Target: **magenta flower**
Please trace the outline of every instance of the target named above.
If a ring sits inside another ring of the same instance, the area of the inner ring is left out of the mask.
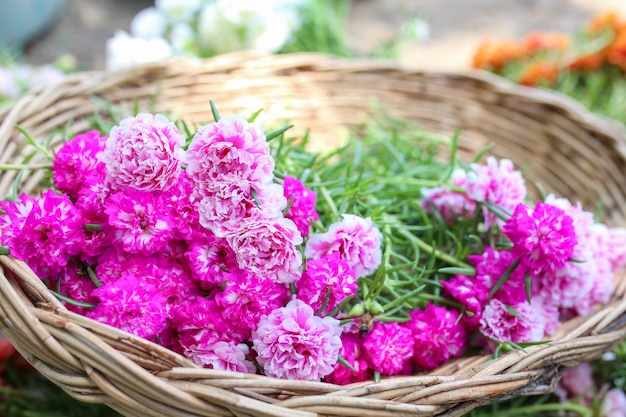
[[[518,204],[513,215],[507,220],[502,229],[503,233],[510,239],[513,244],[511,251],[521,262],[526,269],[531,271],[544,270],[553,270],[563,267],[572,257],[577,240],[572,218],[561,209],[551,205],[539,202],[532,211],[525,204]]]
[[[335,384],[344,385],[356,382],[366,381],[373,378],[373,373],[369,366],[368,362],[365,356],[363,348],[363,338],[357,334],[347,333],[343,332],[341,337],[342,345],[339,355],[347,361],[354,369],[354,372],[343,364],[338,362],[334,366],[333,371],[324,378],[326,382]]]
[[[345,260],[353,270],[357,278],[363,277],[373,273],[380,265],[382,257],[382,234],[372,223],[370,218],[363,219],[355,215],[344,214],[341,222],[332,224],[326,233],[314,234],[310,236],[305,249],[305,255],[310,259],[319,259],[329,254],[338,253],[341,259]]]
[[[302,182],[296,178],[288,175],[283,181],[284,195],[287,201],[293,199],[290,207],[285,216],[294,222],[303,237],[309,236],[311,220],[315,221],[319,220],[319,216],[315,208],[316,202],[316,194],[310,189],[304,186]]]
[[[251,373],[256,373],[256,368],[253,363],[247,360],[246,356],[249,352],[249,347],[245,344],[241,343],[237,344],[231,341],[218,341],[214,343],[203,345],[196,345],[184,351],[184,355],[193,361],[198,365],[207,368],[232,372]]]
[[[542,340],[545,334],[546,320],[542,313],[542,309],[525,302],[507,308],[507,305],[496,299],[492,299],[490,303],[484,309],[482,318],[480,322],[480,330],[482,334],[492,339],[505,342],[536,342]],[[538,301],[533,300],[533,305]],[[514,309],[514,312],[509,309]]]
[[[105,180],[104,175],[95,174],[95,175],[86,179],[78,191],[75,206],[83,217],[90,220],[90,222],[103,224],[109,219],[105,212],[105,205],[111,194],[111,190],[109,186],[105,184]]]
[[[425,371],[435,369],[446,362],[451,358],[460,356],[468,341],[468,335],[463,323],[458,322],[458,312],[428,303],[424,310],[415,310],[409,314],[410,320],[402,325],[411,331],[414,339],[414,346],[412,357],[415,364]]]
[[[206,125],[200,128],[194,136],[187,152],[187,171],[201,195],[218,191],[223,185],[231,185],[242,181],[246,181],[256,188],[261,189],[263,185],[270,183],[273,178],[274,162],[270,154],[269,145],[262,130],[257,125],[248,122],[239,115],[226,118],[221,118],[217,123]]]
[[[88,303],[97,304],[98,299],[91,293],[97,288],[91,279],[85,274],[80,274],[77,266],[71,263],[70,263],[59,276],[59,287],[60,293],[76,301]],[[69,310],[79,314],[85,315],[89,310],[88,308],[65,302],[64,303],[65,307]]]
[[[189,247],[185,255],[192,273],[193,279],[196,280],[203,289],[210,289],[221,284],[227,278],[229,273],[240,271],[235,254],[226,239],[217,237],[212,235],[207,235],[206,237],[193,240],[189,243]]]
[[[260,278],[245,271],[238,271],[226,275],[226,285],[222,292],[215,293],[215,301],[222,309],[222,317],[234,327],[237,328],[249,338],[252,330],[256,329],[261,317],[269,314],[274,310],[284,306],[290,298],[288,287],[272,280]]]
[[[105,209],[112,231],[114,244],[119,245],[127,252],[146,255],[150,255],[164,249],[173,235],[173,226],[168,212],[163,210],[165,202],[152,193],[140,191],[130,188],[112,194]]]
[[[108,179],[115,188],[123,188],[128,187],[143,191],[163,191],[169,189],[176,181],[181,171],[180,162],[185,158],[182,149],[185,140],[174,124],[169,121],[164,115],[156,114],[141,113],[134,117],[127,117],[111,129],[102,158],[107,167]]]
[[[21,194],[16,201],[12,201],[4,200],[0,201],[0,207],[5,213],[0,215],[0,243],[11,248],[17,245],[16,239],[22,232],[25,223],[37,200],[26,194]]]
[[[507,159],[502,159],[498,162],[495,157],[487,157],[487,165],[476,164],[472,164],[471,169],[467,174],[467,194],[469,198],[477,202],[485,202],[501,208],[506,212],[512,212],[518,204],[523,201],[527,193],[526,187],[521,172],[514,170],[513,163]],[[503,221],[499,219],[485,206],[482,207],[485,228],[489,228],[495,224],[502,225]]]
[[[370,366],[373,370],[377,371],[382,375],[398,375],[404,371],[414,352],[414,344],[413,335],[410,329],[400,326],[397,322],[386,323],[376,322],[371,330],[365,337],[363,347]]]
[[[326,256],[320,259],[309,260],[306,265],[306,270],[296,284],[298,298],[305,302],[318,312],[328,298],[326,307],[322,313],[327,314],[341,303],[346,297],[357,294],[357,280],[352,270],[346,261],[342,260],[337,252]]]
[[[217,236],[222,237],[235,233],[242,224],[247,221],[254,221],[258,219],[273,219],[282,217],[282,211],[286,205],[286,201],[282,193],[282,187],[277,184],[269,184],[255,191],[256,199],[254,198],[252,185],[246,181],[241,181],[231,184],[224,184],[222,188],[212,193],[205,195],[198,204],[199,221],[202,226],[210,230]]]
[[[236,234],[226,237],[236,257],[239,267],[257,276],[274,280],[281,283],[291,283],[301,276],[302,256],[297,247],[303,240],[294,223],[290,219],[281,218],[274,220],[266,220],[248,221],[241,225]]]
[[[100,300],[98,306],[93,310],[87,313],[87,317],[123,330],[142,338],[153,340],[166,328],[168,316],[166,309],[167,300],[156,287],[147,283],[133,274],[124,272],[119,280],[95,290],[91,293]]]
[[[482,254],[469,256],[469,260],[476,268],[475,276],[467,276],[457,275],[447,281],[441,281],[442,285],[451,296],[465,306],[472,316],[467,315],[463,317],[464,322],[473,330],[477,327],[482,316],[482,311],[487,303],[489,294],[494,286],[515,259],[509,251],[486,247]],[[493,297],[507,304],[518,304],[526,299],[524,283],[524,275],[521,268],[517,267]]]
[[[78,135],[73,139],[64,143],[61,147],[55,154],[52,169],[54,183],[57,189],[66,193],[72,198],[76,198],[79,190],[82,186],[86,179],[94,175],[94,171],[100,169],[104,169],[104,165],[100,162],[105,145],[106,137],[101,137],[100,132],[96,130],[92,130]]]
[[[276,309],[266,317],[262,318],[256,330],[252,332],[252,340],[259,364],[264,367],[266,375],[278,378],[306,380],[319,380],[331,372],[337,360],[341,344],[339,321],[331,317],[323,317],[315,316],[312,308],[301,301],[296,299],[291,301],[284,307]]]
[[[80,216],[69,198],[64,195],[59,195],[49,189],[38,199],[34,203],[19,232],[13,228],[13,239],[9,239],[11,254],[20,259],[28,262],[29,266],[43,278],[59,272],[66,266],[70,257],[78,254],[82,226]],[[23,213],[27,210],[30,203],[29,199],[24,199],[13,208],[11,215],[15,216],[16,212]]]
[[[192,240],[195,238],[196,231],[201,229],[199,222],[199,217],[197,203],[191,199],[194,191],[193,185],[186,171],[182,171],[176,182],[167,191],[160,193],[160,197],[169,206],[170,220],[173,226],[175,239]]]
[[[423,188],[421,191],[423,199],[422,206],[425,211],[430,212],[432,206],[437,210],[445,221],[451,223],[460,218],[468,218],[474,215],[476,207],[476,202],[467,196],[466,192],[455,191],[445,187],[439,187],[435,188]],[[466,188],[467,184],[467,173],[462,169],[457,169],[452,173],[451,182],[452,186]]]

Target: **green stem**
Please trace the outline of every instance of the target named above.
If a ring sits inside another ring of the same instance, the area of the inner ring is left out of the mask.
[[[8,255],[10,252],[10,248],[7,246],[0,246],[0,255]]]
[[[0,164],[0,171],[25,170],[48,169],[52,168],[52,164],[34,164],[30,165],[24,164]]]
[[[499,410],[497,415],[507,417],[516,416],[531,415],[542,412],[555,411],[571,411],[583,416],[592,416],[592,410],[582,405],[569,402],[567,403],[548,403],[523,407],[512,408],[507,410]]]
[[[440,251],[425,242],[416,236],[402,229],[402,225],[398,225],[397,230],[405,237],[416,244],[421,250],[430,255],[434,256],[438,259],[451,265],[470,270],[474,269],[472,266],[461,261],[454,257]]]
[[[328,205],[330,210],[333,215],[335,221],[340,221],[341,219],[339,212],[328,190],[325,186],[319,186],[319,192],[324,200]],[[315,174],[314,178],[316,182],[321,182],[319,175]]]

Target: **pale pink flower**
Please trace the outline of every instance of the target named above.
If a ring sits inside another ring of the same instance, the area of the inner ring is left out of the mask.
[[[613,272],[622,271],[626,266],[626,228],[620,227],[609,228],[605,224],[597,223],[592,226],[591,237],[592,242],[590,246],[596,256],[602,256],[607,258],[610,263]]]
[[[105,168],[101,160],[106,138],[101,136],[99,131],[93,130],[78,135],[71,140],[64,143],[61,147],[55,154],[52,169],[54,183],[57,189],[66,193],[73,198],[78,197],[78,191],[82,186],[86,179],[94,175],[94,171]]]
[[[256,330],[252,332],[252,340],[259,364],[264,367],[266,375],[278,378],[308,380],[319,380],[331,372],[337,360],[341,344],[341,328],[338,320],[331,317],[323,317],[315,316],[312,308],[296,298],[283,307],[275,310],[266,317],[262,318]]]
[[[98,306],[93,310],[87,313],[87,317],[113,326],[142,338],[153,340],[165,329],[169,317],[166,308],[167,301],[157,288],[131,273],[123,273],[120,279],[103,287],[93,290],[92,294],[100,300]]]
[[[371,368],[383,375],[398,375],[404,371],[414,352],[414,344],[413,335],[410,329],[401,326],[396,322],[386,323],[376,322],[370,332],[365,336],[363,346]]]
[[[602,405],[600,412],[600,417],[621,417],[626,416],[626,395],[623,390],[617,388],[613,388],[607,392]]]
[[[111,129],[102,158],[107,167],[108,179],[114,187],[129,187],[144,191],[163,191],[169,189],[176,181],[181,172],[180,163],[184,158],[184,153],[182,149],[185,140],[174,124],[169,121],[164,115],[158,114],[141,113],[134,117],[127,117]]]
[[[310,305],[317,313],[321,308],[325,301],[327,305],[321,313],[327,314],[341,303],[348,296],[356,296],[357,292],[357,281],[354,273],[346,261],[342,260],[337,252],[319,259],[309,260],[306,264],[306,270],[296,284],[298,298]]]
[[[215,301],[222,309],[222,317],[233,326],[237,328],[249,338],[251,331],[256,329],[261,317],[269,314],[274,310],[284,306],[290,298],[288,287],[272,280],[260,278],[245,271],[239,271],[227,274],[225,278],[226,282],[223,290],[215,294]]]
[[[517,206],[513,215],[507,220],[502,229],[503,233],[510,239],[513,244],[511,251],[528,271],[553,270],[563,267],[572,257],[577,240],[572,218],[561,209],[557,207],[539,202],[532,210],[522,203]]]
[[[488,203],[504,210],[504,212],[512,212],[518,204],[524,200],[527,192],[524,180],[520,171],[515,170],[512,162],[506,158],[499,161],[493,157],[488,157],[485,165],[475,163],[471,165],[471,169],[467,173],[467,196],[477,202],[483,202]],[[485,228],[489,228],[495,224],[501,225],[504,223],[484,205],[482,208]]]
[[[575,398],[591,399],[593,392],[594,383],[593,376],[593,372],[590,364],[586,362],[576,366],[565,368],[556,388],[555,392],[563,402]]]
[[[536,342],[542,340],[545,334],[546,320],[541,311],[527,302],[520,303],[509,307],[497,299],[492,299],[484,309],[479,329],[483,335],[495,340],[505,342]],[[516,311],[512,313],[511,308]]]
[[[566,214],[572,218],[577,240],[577,246],[585,248],[591,243],[589,241],[593,233],[592,230],[594,223],[594,217],[593,213],[584,210],[580,201],[573,205],[567,198],[557,198],[554,194],[550,194],[544,199],[544,203],[557,207],[563,210]]]
[[[184,355],[199,365],[207,368],[232,372],[251,373],[255,373],[256,369],[253,363],[247,360],[246,356],[249,352],[249,347],[242,343],[237,344],[232,341],[216,341],[218,342],[201,345],[195,345],[184,350]]]
[[[294,223],[290,219],[281,218],[273,220],[246,221],[234,234],[228,236],[227,240],[236,256],[239,267],[253,274],[263,278],[268,278],[280,283],[291,283],[301,276],[302,256],[298,248],[303,240]]]
[[[363,349],[363,339],[359,334],[347,333],[344,331],[341,336],[342,343],[342,347],[339,352],[339,356],[346,360],[354,369],[354,371],[350,369],[338,361],[334,366],[333,372],[325,377],[325,382],[336,384],[343,385],[355,382],[365,381],[373,378],[373,372],[370,368]]]
[[[345,260],[353,270],[357,279],[372,274],[380,266],[382,257],[382,234],[373,224],[370,218],[363,218],[350,214],[344,214],[342,221],[331,225],[326,233],[314,234],[310,236],[305,249],[305,255],[310,259],[319,259],[329,254],[338,253],[341,259]]]
[[[285,216],[294,222],[303,237],[309,236],[311,220],[315,221],[319,220],[319,216],[315,208],[316,202],[316,196],[315,192],[305,186],[301,181],[294,177],[287,175],[283,181],[284,195],[287,201],[292,200],[291,205]]]
[[[415,364],[425,371],[435,369],[454,357],[460,356],[467,343],[468,334],[463,324],[458,321],[459,312],[442,307],[438,307],[429,302],[424,310],[415,310],[409,313],[410,320],[401,325],[412,331],[414,342],[414,349],[412,357]]]
[[[153,193],[137,190],[130,187],[111,195],[104,212],[108,215],[109,224],[112,229],[113,243],[120,246],[126,251],[132,253],[140,253],[144,255],[150,255],[164,249],[173,235],[174,226],[171,221],[168,211],[163,209],[166,205],[164,201]]]
[[[451,223],[460,218],[468,218],[474,215],[476,207],[476,202],[468,197],[467,193],[463,191],[458,191],[445,187],[437,187],[435,188],[423,188],[421,192],[423,199],[422,206],[425,211],[430,212],[432,206],[439,212],[444,220]],[[467,173],[462,169],[455,169],[451,176],[451,184],[457,187],[466,188],[467,184]]]
[[[240,116],[235,115],[227,118],[222,118],[216,123],[202,126],[194,136],[187,152],[187,171],[201,195],[218,191],[223,185],[229,185],[245,180],[257,189],[273,180],[274,162],[270,154],[269,147],[262,129],[255,124],[248,122]]]
[[[193,190],[193,185],[186,171],[182,171],[176,182],[173,186],[166,191],[161,193],[160,196],[172,210],[169,210],[171,222],[174,228],[174,239],[194,240],[196,231],[200,229],[198,209],[196,202],[192,198]]]
[[[205,195],[197,204],[199,215],[199,223],[204,227],[212,231],[216,236],[223,237],[236,232],[239,227],[246,221],[254,221],[258,219],[273,219],[282,217],[282,211],[285,207],[286,203],[281,185],[275,184],[269,184],[255,191],[253,185],[243,180],[230,184],[224,184],[219,190]],[[256,200],[253,195],[253,191],[256,195]]]

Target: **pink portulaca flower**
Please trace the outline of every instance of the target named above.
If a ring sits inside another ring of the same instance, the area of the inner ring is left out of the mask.
[[[240,181],[232,184],[226,184],[220,189],[203,197],[198,203],[199,221],[202,226],[208,229],[217,236],[223,237],[236,232],[239,227],[246,221],[254,221],[260,219],[273,219],[282,217],[282,211],[285,207],[286,203],[281,185],[275,184],[268,184],[254,192],[252,185],[246,181]]]
[[[223,291],[215,293],[215,301],[222,309],[222,317],[245,334],[248,339],[252,330],[256,329],[261,317],[269,314],[274,310],[284,306],[290,298],[288,287],[272,280],[260,278],[245,271],[239,271],[234,273],[227,274],[225,287]]]
[[[157,288],[131,273],[122,273],[122,277],[117,281],[94,290],[92,294],[100,300],[98,306],[93,310],[87,313],[87,317],[112,326],[128,332],[136,336],[150,340],[154,340],[167,326],[168,314],[166,310],[166,299]]]
[[[373,373],[369,366],[363,347],[363,339],[359,334],[347,333],[344,332],[341,337],[342,345],[339,355],[349,363],[354,369],[354,371],[338,361],[334,366],[333,372],[325,377],[326,382],[335,384],[344,385],[351,383],[369,380],[373,377]]]
[[[169,189],[176,181],[181,172],[180,163],[184,158],[184,152],[182,148],[185,140],[174,124],[169,121],[164,115],[156,114],[141,113],[134,117],[125,118],[117,125],[111,129],[102,158],[107,168],[108,179],[115,189],[128,187],[143,191],[163,191]]]
[[[370,218],[364,219],[355,215],[344,214],[341,222],[332,224],[326,233],[314,234],[310,236],[305,249],[305,255],[310,259],[319,259],[329,254],[338,253],[341,259],[345,260],[353,270],[357,279],[371,274],[380,266],[382,257],[382,234],[372,223]]]
[[[371,330],[365,337],[363,347],[369,362],[371,368],[383,375],[396,375],[400,374],[407,369],[407,365],[414,353],[414,342],[413,335],[410,329],[401,326],[396,322],[386,323],[376,322]]]
[[[298,298],[305,302],[318,312],[326,301],[326,306],[321,313],[326,314],[335,308],[348,296],[356,295],[357,291],[357,281],[354,273],[346,261],[342,260],[337,252],[326,256],[320,259],[313,260],[309,260],[306,265],[306,270],[296,284]]]
[[[150,255],[164,249],[173,235],[174,226],[167,211],[164,212],[165,202],[153,193],[135,190],[131,188],[111,194],[105,209],[112,230],[113,242],[128,252],[137,254]]]
[[[53,190],[49,190],[33,203],[32,207],[24,221],[22,228],[18,231],[14,229],[11,231],[14,237],[7,242],[10,246],[11,253],[16,257],[27,262],[39,276],[46,277],[58,273],[63,270],[71,256],[77,255],[80,245],[80,236],[82,229],[82,224],[78,212],[68,197],[64,195],[58,195]],[[28,199],[24,199],[14,207],[13,216],[17,212],[23,213],[31,203]]]
[[[270,183],[273,178],[274,162],[270,154],[269,145],[261,128],[238,115],[220,119],[217,123],[206,125],[200,128],[194,136],[187,152],[187,171],[194,183],[196,189],[202,195],[218,191],[222,186],[236,183],[240,181],[246,181],[256,188],[261,189],[263,185]]]
[[[587,248],[590,243],[594,221],[594,217],[593,213],[583,210],[582,205],[580,202],[573,204],[566,198],[557,198],[554,194],[550,194],[545,198],[544,203],[557,207],[563,210],[566,214],[572,218],[573,226],[576,234],[577,242],[577,247],[582,249]]]
[[[474,215],[476,208],[476,202],[468,197],[467,193],[453,190],[443,187],[425,188],[421,190],[423,199],[422,206],[427,212],[431,212],[431,207],[434,207],[441,215],[445,221],[451,223],[460,218],[468,218]],[[462,169],[457,169],[452,173],[451,180],[451,184],[456,187],[467,188],[467,173]]]
[[[227,240],[236,256],[237,261],[240,268],[260,277],[271,279],[280,283],[291,283],[301,276],[302,257],[298,247],[303,240],[294,223],[290,219],[280,218],[273,220],[265,220],[247,221],[232,235],[228,236]]]
[[[612,272],[616,272],[626,268],[626,228],[621,227],[609,228],[605,225],[600,223],[595,223],[591,229],[591,242],[590,246],[596,256],[606,257],[610,264]]]
[[[57,189],[66,193],[72,198],[76,198],[79,190],[87,178],[93,176],[95,171],[105,168],[101,161],[102,154],[104,150],[106,137],[101,137],[100,132],[96,130],[92,130],[78,135],[73,139],[64,143],[60,149],[55,153],[52,169],[54,183]]]
[[[209,234],[202,238],[192,240],[185,255],[194,280],[198,282],[201,288],[208,290],[221,285],[223,281],[227,279],[228,274],[240,271],[235,254],[226,239]]]
[[[585,400],[591,400],[593,393],[594,384],[593,375],[593,371],[590,364],[586,362],[576,366],[567,368],[563,372],[562,376],[557,385],[555,392],[561,401],[565,402],[574,398],[579,398]]]
[[[244,334],[237,329],[231,326],[229,322],[225,321],[222,315],[222,309],[214,300],[198,296],[199,297],[192,297],[177,307],[173,313],[171,326],[177,333],[179,345],[185,350],[197,350],[220,341],[232,341],[238,344],[244,341]]]
[[[319,380],[332,372],[342,345],[340,336],[341,332],[339,321],[331,317],[323,317],[315,316],[312,308],[298,299],[291,301],[284,307],[275,310],[267,316],[261,319],[257,329],[252,332],[252,337],[254,348],[258,355],[257,360],[264,369],[266,375],[278,378],[308,380]]]
[[[0,201],[0,209],[6,213],[0,215],[0,241],[2,245],[10,247],[10,248],[16,246],[16,236],[20,234],[23,229],[27,218],[36,203],[36,199],[26,194],[21,194],[17,200],[13,201],[4,200]]]
[[[510,307],[496,299],[492,299],[488,305],[484,309],[482,318],[480,322],[480,330],[482,334],[492,339],[504,342],[536,342],[542,340],[545,334],[546,324],[546,319],[542,313],[543,309],[534,305],[524,302]],[[533,304],[537,303],[537,300],[533,300]]]
[[[486,165],[476,164],[472,164],[471,169],[467,174],[467,196],[477,202],[489,203],[502,209],[506,212],[512,212],[518,204],[523,201],[527,193],[524,179],[521,172],[515,170],[512,162],[507,159],[502,159],[498,162],[495,157],[488,157]],[[482,207],[485,229],[487,229],[496,224],[501,226],[503,222],[485,206]]]
[[[285,216],[294,222],[303,237],[309,236],[311,220],[315,221],[319,220],[319,216],[315,208],[316,202],[316,194],[310,189],[304,186],[302,182],[296,178],[288,175],[283,181],[284,195],[287,201],[292,200],[291,205]]]
[[[192,182],[186,171],[182,171],[177,181],[171,188],[166,191],[161,193],[160,197],[166,202],[169,207],[170,218],[174,229],[174,239],[194,240],[196,232],[201,229],[199,222],[199,217],[197,204],[192,197],[194,191]]]
[[[410,320],[402,325],[411,331],[414,339],[414,349],[412,355],[414,363],[425,371],[435,369],[446,362],[451,358],[460,356],[467,343],[468,334],[463,324],[457,320],[460,313],[429,303],[424,310],[415,310],[409,314]]]
[[[513,215],[507,220],[502,229],[503,233],[510,239],[513,244],[511,252],[520,259],[526,270],[531,271],[545,270],[550,271],[563,267],[572,257],[577,240],[572,218],[561,209],[557,207],[539,202],[532,211],[522,203],[517,206]]]
[[[626,415],[626,395],[623,390],[616,388],[609,390],[606,394],[599,414],[603,417],[622,417]]]
[[[184,355],[199,365],[207,368],[232,372],[251,373],[256,373],[256,368],[253,363],[247,360],[245,356],[249,354],[249,347],[242,343],[237,344],[231,341],[218,341],[214,343],[202,345],[196,345],[184,351]]]
[[[80,274],[77,266],[71,263],[66,266],[66,268],[59,276],[59,289],[60,293],[74,300],[86,303],[97,304],[98,300],[92,293],[97,288],[93,281],[85,274]],[[65,307],[69,310],[79,314],[85,315],[89,310],[88,308],[70,303],[64,302]]]

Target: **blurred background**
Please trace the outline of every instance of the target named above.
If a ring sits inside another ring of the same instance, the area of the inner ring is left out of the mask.
[[[409,65],[431,68],[459,68],[468,65],[475,47],[486,37],[520,37],[533,30],[573,32],[597,13],[606,10],[626,10],[626,1],[621,0],[355,0],[351,4],[345,29],[350,44],[358,54],[369,54],[377,48],[399,36],[400,29],[409,21],[420,18],[426,24],[397,56],[400,61]],[[72,54],[81,69],[102,69],[106,67],[105,53],[107,40],[113,37],[117,30],[129,31],[132,20],[139,11],[154,5],[154,0],[1,0],[0,5],[0,42],[23,48],[25,61],[35,64],[46,64],[66,53]],[[262,0],[256,3],[261,6],[269,0]]]

